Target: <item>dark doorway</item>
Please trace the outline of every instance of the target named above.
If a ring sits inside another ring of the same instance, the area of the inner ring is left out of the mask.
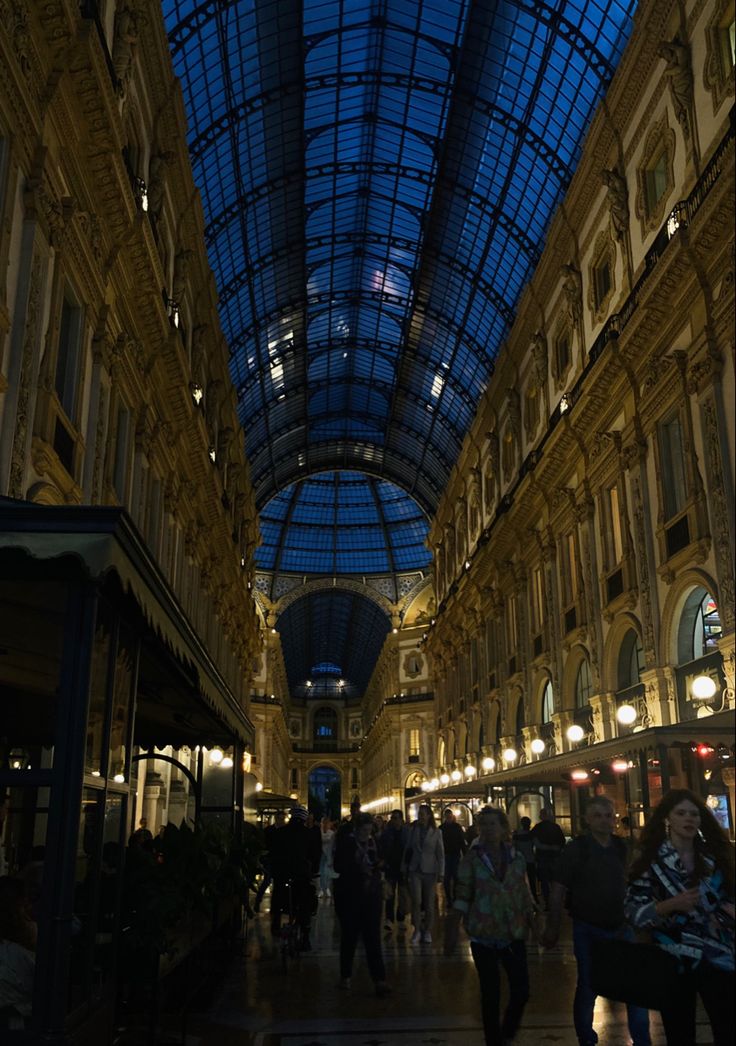
[[[341,778],[337,770],[328,766],[318,766],[310,771],[308,781],[308,809],[318,818],[326,816],[335,821],[340,820],[341,798]]]

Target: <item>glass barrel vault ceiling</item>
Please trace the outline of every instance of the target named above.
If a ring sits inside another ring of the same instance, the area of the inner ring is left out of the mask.
[[[289,487],[272,498],[260,513],[262,544],[256,552],[256,566],[262,570],[332,575],[388,573],[427,568],[431,555],[424,543],[428,529],[426,518],[414,500],[394,484],[357,473],[321,473]]]
[[[332,572],[361,529],[356,516],[342,535],[343,514],[335,514],[334,485],[351,470],[385,503],[383,490],[395,483],[432,517],[526,283],[538,261],[551,217],[569,184],[595,107],[606,89],[631,29],[635,0],[162,0],[172,54],[188,114],[190,156],[205,211],[207,248],[219,291],[221,322],[231,349],[231,365],[259,511],[263,513],[262,563],[307,572],[333,559]],[[293,621],[278,621],[290,680],[304,679],[320,659],[343,665],[339,651],[318,655],[309,597],[292,604]],[[319,490],[330,549],[320,546],[313,525],[300,516]],[[397,569],[406,550],[388,526],[383,549]],[[366,679],[370,653],[355,654],[357,678]],[[363,551],[366,563],[377,549],[369,542]],[[337,601],[332,608],[348,615],[349,605]]]

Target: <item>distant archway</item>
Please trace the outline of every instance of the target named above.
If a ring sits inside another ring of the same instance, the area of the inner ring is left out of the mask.
[[[312,768],[308,776],[308,808],[314,815],[317,820],[325,816],[334,821],[340,821],[341,803],[341,775],[334,767],[326,765],[320,765]]]

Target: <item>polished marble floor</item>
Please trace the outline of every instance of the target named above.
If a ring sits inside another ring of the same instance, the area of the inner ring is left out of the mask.
[[[466,941],[452,958],[443,957],[440,944],[412,946],[407,935],[392,934],[385,937],[385,957],[392,994],[385,999],[376,999],[359,944],[350,992],[338,988],[338,931],[331,904],[321,902],[312,933],[313,952],[304,955],[284,974],[269,932],[269,920],[266,911],[249,922],[243,956],[234,962],[209,1011],[190,1016],[186,1046],[483,1046],[477,977]],[[577,1046],[570,1013],[575,981],[575,965],[568,932],[555,949],[543,952],[534,945],[529,946],[531,996],[516,1043],[521,1046]],[[623,1006],[598,999],[594,1024],[601,1046],[625,1046],[630,1043]],[[652,1046],[664,1046],[665,1041],[658,1015],[651,1015]],[[709,1030],[702,1017],[698,1030],[698,1044],[711,1042]],[[441,940],[441,918],[436,940]]]

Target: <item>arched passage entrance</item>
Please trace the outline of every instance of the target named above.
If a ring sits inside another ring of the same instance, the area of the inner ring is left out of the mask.
[[[341,775],[334,767],[327,765],[315,766],[309,773],[308,782],[308,808],[317,819],[326,816],[335,821],[339,821],[341,808]]]

